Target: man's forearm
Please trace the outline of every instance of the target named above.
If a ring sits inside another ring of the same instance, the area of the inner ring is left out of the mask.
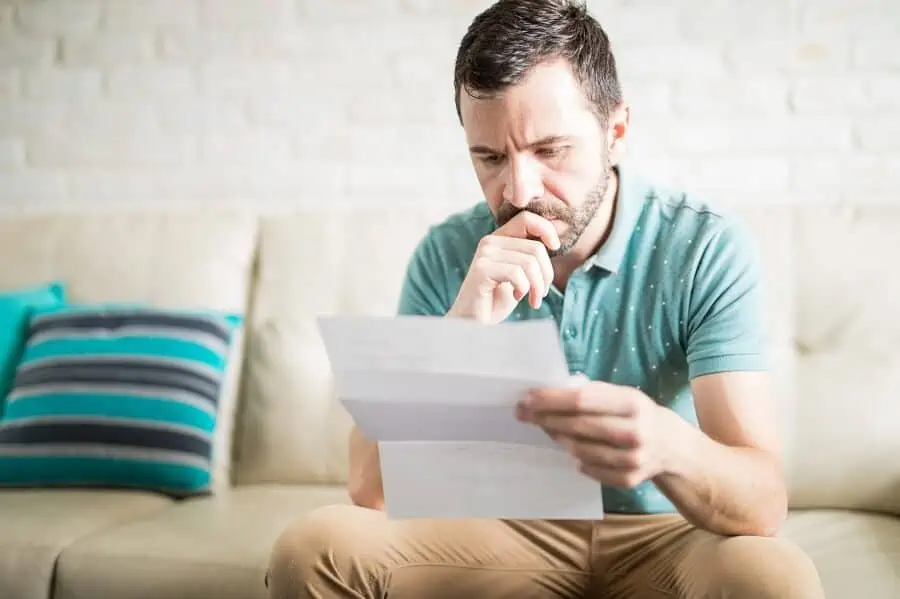
[[[349,464],[348,491],[352,502],[363,507],[380,510],[384,509],[384,498],[379,456],[377,443],[371,441],[364,437],[355,425],[350,433],[349,444]]]
[[[700,527],[719,534],[773,536],[781,524],[787,512],[787,492],[781,471],[776,460],[761,450],[725,446],[710,438],[698,429],[679,419],[677,441],[667,463],[666,471],[653,480],[659,488],[689,521]]]

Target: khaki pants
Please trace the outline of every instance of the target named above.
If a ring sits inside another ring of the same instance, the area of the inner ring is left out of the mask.
[[[637,599],[685,598],[758,599],[824,599],[824,593],[812,561],[794,545],[783,539],[758,537],[721,537],[696,528],[677,515],[610,515],[603,521],[408,520],[390,522],[382,512],[351,506],[331,506],[317,510],[286,530],[274,545],[266,582],[271,599],[381,598],[402,599],[558,598]]]

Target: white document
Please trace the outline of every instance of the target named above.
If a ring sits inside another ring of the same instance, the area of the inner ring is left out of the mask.
[[[554,322],[547,319],[486,326],[462,319],[418,317],[320,317],[319,326],[333,371],[337,395],[365,436],[379,442],[388,516],[400,518],[602,519],[601,485],[577,471],[577,463],[537,427],[515,420],[515,405],[531,387],[572,383]]]

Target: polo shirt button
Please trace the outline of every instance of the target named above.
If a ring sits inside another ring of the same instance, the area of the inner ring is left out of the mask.
[[[572,326],[570,326],[565,329],[564,334],[564,339],[568,341],[569,340],[571,340],[576,337],[577,333],[575,328]]]

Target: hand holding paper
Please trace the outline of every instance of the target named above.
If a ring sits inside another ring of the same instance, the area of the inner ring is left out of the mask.
[[[373,318],[345,317],[320,319],[320,326],[335,376],[338,395],[365,436],[379,442],[387,512],[392,517],[565,518],[598,519],[603,513],[600,484],[579,472],[577,460],[558,446],[540,426],[516,419],[516,405],[535,387],[563,387],[571,381],[553,321],[537,321],[487,326],[466,320],[429,317]]]
[[[517,408],[517,417],[522,421],[537,425],[578,460],[580,470],[591,477],[619,487],[631,488],[665,471],[664,458],[671,453],[664,445],[669,438],[664,421],[667,412],[637,389],[601,382],[591,382],[577,387],[534,390]]]

